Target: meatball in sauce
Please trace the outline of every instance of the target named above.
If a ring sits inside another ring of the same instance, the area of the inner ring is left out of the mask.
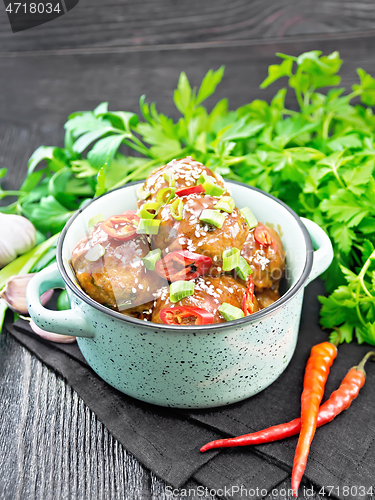
[[[228,276],[222,276],[217,278],[205,277],[199,277],[196,281],[194,294],[184,298],[178,302],[178,306],[191,306],[206,310],[213,315],[213,323],[221,323],[225,321],[218,308],[224,303],[228,303],[235,307],[241,309],[244,298],[246,294],[247,288],[232,277]],[[160,310],[167,308],[172,308],[177,305],[170,301],[170,295],[168,287],[160,289],[159,297],[155,302],[154,308],[152,316],[152,321],[156,323],[162,323],[160,316]],[[257,300],[254,295],[253,301],[254,305],[254,313],[260,309]]]
[[[195,186],[202,174],[212,177],[218,186],[225,187],[225,184],[221,176],[216,174],[208,168],[190,157],[181,159],[173,160],[167,164],[155,170],[146,180],[142,187],[144,192],[147,193],[147,200],[138,199],[137,204],[139,208],[147,201],[155,201],[157,194],[161,189],[170,187],[172,185],[176,189]]]
[[[284,275],[285,267],[285,256],[280,237],[276,231],[269,227],[258,223],[258,227],[267,232],[270,237],[270,244],[262,245],[256,238],[256,228],[252,229],[249,233],[246,240],[243,244],[241,254],[249,264],[253,272],[251,276],[254,284],[256,291],[262,291],[271,287],[275,290],[278,290],[279,282]]]
[[[120,241],[110,237],[102,228],[101,224],[97,224],[89,236],[79,242],[73,251],[71,261],[78,281],[83,290],[92,298],[100,303],[118,311],[144,309],[144,304],[153,301],[154,295],[165,282],[162,278],[152,271],[147,270],[142,259],[149,253],[150,248],[148,240],[143,234],[127,241]],[[103,255],[92,261],[89,252],[97,245],[101,246]]]
[[[137,210],[129,210],[97,223],[85,238],[78,242],[72,253],[71,263],[80,286],[93,300],[126,316],[157,323],[181,325],[197,325],[229,321],[250,315],[269,306],[279,299],[279,284],[285,272],[285,256],[279,234],[273,229],[255,219],[249,207],[236,207],[235,202],[221,177],[191,157],[171,161],[152,172],[138,191]]]
[[[234,208],[232,213],[226,213],[222,227],[216,227],[210,223],[202,222],[199,217],[204,209],[214,209],[219,200],[214,197],[202,194],[193,194],[181,197],[183,204],[183,214],[181,220],[176,220],[171,213],[171,202],[165,205],[155,218],[161,221],[159,233],[151,238],[152,248],[159,248],[165,253],[181,250],[186,250],[208,256],[214,261],[208,275],[217,275],[222,274],[222,255],[225,249],[233,247],[241,249],[248,236],[249,230],[244,217],[238,209]]]

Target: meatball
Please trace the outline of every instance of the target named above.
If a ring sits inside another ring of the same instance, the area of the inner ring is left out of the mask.
[[[208,311],[214,315],[214,319],[213,323],[218,323],[225,322],[225,320],[218,310],[220,306],[225,302],[230,304],[242,310],[242,305],[247,289],[244,285],[241,284],[232,277],[226,275],[219,277],[199,277],[196,281],[194,295],[184,298],[176,303],[172,303],[169,299],[169,287],[161,289],[159,297],[155,302],[152,317],[152,321],[156,323],[162,323],[160,316],[160,311],[165,308],[172,308],[176,306],[193,306]],[[259,308],[255,295],[253,300],[255,313]]]
[[[213,265],[208,274],[216,276],[222,273],[222,254],[224,250],[233,247],[241,249],[249,233],[249,228],[243,215],[236,207],[231,213],[223,213],[225,220],[221,228],[216,227],[211,224],[200,221],[199,217],[204,209],[214,209],[218,199],[212,196],[201,194],[193,194],[181,197],[183,204],[183,215],[181,220],[176,220],[171,214],[171,202],[167,204],[161,209],[156,218],[161,220],[158,234],[152,236],[152,247],[164,250],[164,254],[182,249],[202,254],[212,259]]]
[[[120,310],[121,314],[138,319],[145,321],[151,321],[154,301],[147,302],[149,303],[139,305],[139,306],[129,309],[121,311]]]
[[[167,170],[173,174],[175,182],[174,186],[176,189],[195,186],[197,181],[203,172],[204,173],[214,178],[217,185],[225,188],[225,184],[221,176],[216,174],[202,164],[194,160],[190,156],[182,159],[174,160],[154,171],[146,180],[142,188],[151,195],[147,199],[147,201],[155,201],[157,193],[160,189],[169,187],[169,182],[164,178],[164,174]],[[144,204],[146,200],[138,200],[138,207],[140,207]]]
[[[280,238],[277,232],[271,228],[262,224],[258,223],[258,228],[267,232],[270,244],[263,245],[259,243],[256,238],[256,228],[250,231],[242,248],[241,255],[246,259],[253,271],[252,278],[256,291],[260,291],[272,287],[277,291],[280,280],[284,276],[285,264],[285,256]]]
[[[146,236],[142,235],[126,241],[122,241],[112,238],[101,228],[101,224],[97,224],[91,234],[77,244],[72,254],[71,263],[79,283],[84,291],[94,300],[115,310],[139,313],[151,306],[146,303],[152,302],[158,289],[165,284],[164,280],[153,271],[147,270],[142,259],[151,250]],[[102,251],[92,257],[88,252],[95,247]]]
[[[261,292],[256,293],[256,296],[259,306],[260,309],[264,309],[272,304],[280,298],[280,294],[279,291],[272,288],[268,288],[266,289],[265,289]]]

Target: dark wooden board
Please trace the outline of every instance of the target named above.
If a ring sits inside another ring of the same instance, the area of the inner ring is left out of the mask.
[[[309,50],[318,49],[328,54],[338,49],[344,62],[342,69],[342,85],[350,90],[350,86],[357,81],[356,68],[362,67],[371,73],[375,74],[375,61],[372,55],[375,36],[364,36],[353,39],[348,38],[312,41],[293,40],[255,45],[245,42],[232,46],[223,45],[193,49],[180,47],[154,48],[134,51],[126,49],[106,49],[102,51],[40,53],[4,54],[0,56],[0,118],[6,130],[10,125],[16,128],[0,135],[0,153],[10,171],[9,179],[4,182],[5,187],[15,186],[26,172],[26,160],[39,144],[62,146],[64,134],[63,126],[69,114],[77,110],[92,109],[103,101],[109,101],[110,109],[139,112],[138,101],[140,96],[146,93],[148,101],[155,101],[159,110],[177,119],[179,113],[174,106],[172,98],[180,72],[185,71],[193,85],[198,85],[208,69],[215,69],[224,64],[226,68],[224,77],[215,95],[207,101],[208,108],[223,97],[228,97],[231,109],[258,98],[270,100],[285,82],[279,82],[264,90],[259,90],[259,85],[266,76],[268,65],[278,62],[275,53],[279,51],[296,55]],[[20,131],[17,161],[7,145],[9,134],[16,134],[17,127]],[[289,91],[286,103],[293,108],[295,103],[293,94]],[[23,142],[22,134],[30,135],[30,140]]]
[[[81,47],[101,47],[153,45],[226,40],[255,39],[290,37],[309,34],[314,35],[361,32],[374,29],[375,9],[373,0],[364,0],[357,2],[350,0],[276,0],[235,0],[229,3],[225,0],[210,1],[206,0],[148,0],[140,2],[139,0],[80,0],[79,4],[67,14],[54,21],[30,30],[13,35],[2,3],[0,7],[0,51],[15,51]]]

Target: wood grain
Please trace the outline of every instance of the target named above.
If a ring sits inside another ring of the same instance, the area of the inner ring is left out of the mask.
[[[146,93],[148,102],[155,101],[159,110],[176,119],[180,116],[173,103],[172,97],[181,71],[185,71],[193,85],[198,85],[208,69],[226,65],[225,75],[214,96],[207,101],[207,107],[212,107],[216,101],[226,96],[232,109],[258,98],[269,101],[286,81],[277,82],[265,90],[259,90],[259,85],[267,75],[267,66],[278,61],[275,53],[279,51],[296,55],[308,50],[319,49],[327,54],[339,49],[344,63],[341,70],[342,86],[350,90],[351,85],[357,81],[356,68],[361,67],[375,75],[375,63],[372,54],[375,35],[354,38],[307,41],[286,39],[282,42],[255,45],[215,46],[196,49],[171,47],[166,50],[154,47],[142,51],[130,52],[109,48],[104,52],[69,53],[62,51],[55,54],[45,53],[26,53],[0,56],[0,117],[3,121],[4,134],[0,134],[0,157],[9,170],[6,187],[17,187],[26,170],[27,160],[39,144],[59,146],[63,144],[63,126],[69,114],[77,110],[92,109],[103,101],[109,101],[110,110],[139,111],[138,102],[140,96]],[[293,108],[296,102],[290,90],[287,96],[287,105]],[[9,147],[12,140],[17,141],[17,146]]]
[[[375,9],[373,0],[364,0],[356,2],[352,0],[277,0],[234,0],[229,3],[225,0],[192,0],[188,2],[181,0],[145,0],[141,3],[137,0],[80,0],[79,4],[67,14],[54,21],[30,30],[15,34],[11,32],[3,4],[0,9],[0,46],[2,51],[23,51],[49,49],[61,49],[79,47],[104,47],[137,46],[230,40],[277,38],[312,35],[359,32],[374,29]]]

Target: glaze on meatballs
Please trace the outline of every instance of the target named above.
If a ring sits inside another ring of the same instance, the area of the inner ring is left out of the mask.
[[[222,254],[225,249],[233,247],[241,249],[249,233],[249,229],[245,219],[240,211],[235,207],[231,213],[224,214],[225,220],[221,228],[202,221],[199,218],[204,209],[214,209],[219,200],[215,197],[202,194],[194,194],[181,197],[183,204],[183,214],[181,220],[176,220],[171,213],[171,202],[167,204],[161,209],[156,218],[161,220],[159,233],[151,238],[152,248],[159,248],[166,253],[181,250],[186,250],[206,255],[212,259],[213,265],[208,274],[217,275],[222,273]]]
[[[147,270],[142,260],[149,252],[150,248],[147,236],[141,235],[127,241],[120,241],[110,237],[102,228],[101,224],[97,224],[92,233],[77,244],[72,253],[71,263],[79,283],[83,290],[92,298],[98,302],[120,312],[125,310],[129,313],[140,310],[145,310],[145,304],[154,301],[154,294],[166,282],[153,271]],[[99,244],[104,255],[91,257],[89,251],[94,247],[98,248]]]
[[[212,323],[220,323],[251,314],[269,306],[279,298],[279,283],[285,271],[285,257],[279,233],[267,226],[257,222],[249,207],[237,208],[222,178],[194,159],[188,157],[172,161],[151,173],[138,193],[138,211],[132,210],[113,216],[101,223],[97,223],[89,235],[77,244],[72,254],[71,263],[81,288],[96,301],[127,316],[157,323],[188,325],[202,325]]]
[[[226,275],[218,277],[201,277],[196,280],[195,285],[194,295],[181,299],[177,304],[170,302],[169,288],[165,287],[160,290],[159,297],[155,302],[152,318],[152,322],[161,323],[160,314],[160,310],[167,308],[172,308],[177,306],[191,306],[203,309],[213,314],[214,318],[213,323],[221,323],[226,321],[218,310],[223,303],[228,303],[237,308],[242,309],[243,301],[247,291],[247,288],[232,277]],[[254,312],[258,311],[259,307],[255,295],[253,299],[254,308]]]
[[[150,195],[144,200],[138,199],[137,204],[139,208],[147,201],[155,201],[157,193],[161,189],[170,187],[169,181],[167,181],[164,174],[168,171],[173,175],[173,187],[176,189],[195,186],[198,180],[202,174],[212,177],[217,185],[221,187],[225,187],[225,184],[221,176],[216,174],[206,166],[190,157],[187,157],[182,159],[173,160],[167,164],[157,169],[148,177],[143,185],[143,190]]]
[[[273,287],[274,290],[277,290],[281,279],[284,275],[285,267],[285,256],[280,238],[277,232],[271,228],[262,224],[258,223],[258,228],[266,232],[269,236],[269,240],[270,244],[266,244],[262,245],[256,238],[256,234],[257,228],[252,229],[249,233],[245,242],[242,248],[241,254],[249,264],[253,271],[251,276],[257,292]]]

